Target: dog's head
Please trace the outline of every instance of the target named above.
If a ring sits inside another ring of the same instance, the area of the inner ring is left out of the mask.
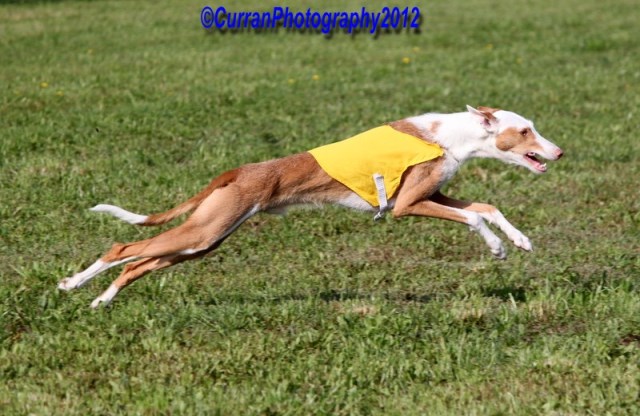
[[[538,157],[550,160],[556,160],[563,156],[563,150],[540,135],[536,130],[532,122],[513,112],[486,107],[475,108],[467,106],[468,112],[472,114],[474,118],[485,130],[488,134],[482,150],[485,155],[510,163],[523,166],[536,173],[543,173],[547,171],[546,163],[539,162]]]

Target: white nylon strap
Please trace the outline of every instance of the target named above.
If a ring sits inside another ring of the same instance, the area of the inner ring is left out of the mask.
[[[376,187],[378,200],[379,204],[379,209],[378,213],[374,216],[374,220],[378,220],[382,218],[384,214],[388,209],[388,203],[386,195],[386,191],[384,181],[384,177],[378,173],[373,173],[373,179]]]

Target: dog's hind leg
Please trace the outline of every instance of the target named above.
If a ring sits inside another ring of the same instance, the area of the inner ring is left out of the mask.
[[[59,289],[67,291],[73,289],[81,287],[98,274],[108,269],[132,260],[135,258],[131,258],[126,258],[115,261],[109,262],[99,259],[86,269],[83,271],[78,273],[71,277],[63,279],[59,282],[58,287]]]
[[[225,238],[250,217],[259,211],[259,204],[248,201],[247,195],[240,190],[238,186],[230,185],[216,190],[206,199],[202,203],[185,223],[149,239],[125,244],[115,244],[105,255],[86,270],[70,278],[64,279],[59,283],[59,289],[68,290],[79,287],[101,272],[119,264],[139,258],[160,257],[176,255],[187,255],[207,250],[217,242]]]
[[[172,266],[181,262],[197,258],[203,256],[219,247],[232,231],[232,229],[207,249],[190,254],[171,255],[160,257],[153,257],[140,260],[126,265],[123,271],[117,279],[113,281],[109,288],[98,297],[91,303],[91,308],[95,309],[101,304],[108,305],[119,292],[136,280],[153,271]]]
[[[246,201],[246,196],[242,195],[239,189],[229,186],[213,192],[183,224],[149,239],[125,244],[115,244],[105,255],[102,260],[106,262],[114,262],[129,258],[158,257],[180,254],[191,254],[205,250],[234,231],[245,221],[259,211],[259,204]]]
[[[153,271],[168,267],[187,260],[202,256],[204,252],[187,255],[172,255],[161,257],[155,257],[143,259],[126,265],[124,269],[118,278],[112,282],[108,289],[104,292],[91,303],[91,308],[96,308],[101,304],[108,305],[117,294],[125,287],[132,283],[136,280]]]

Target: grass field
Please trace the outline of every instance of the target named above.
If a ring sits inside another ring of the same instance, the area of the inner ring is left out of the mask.
[[[640,413],[640,231],[638,110],[640,106],[640,50],[637,32],[637,0],[454,1],[420,3],[425,19],[420,34],[335,35],[330,39],[310,34],[206,34],[198,18],[204,2],[28,2],[0,5],[0,413],[4,415],[171,414],[383,414],[387,415],[460,414],[624,415]],[[86,210],[97,203],[113,203],[143,214],[168,209],[202,189],[214,175],[241,164],[282,156],[340,139],[385,122],[428,111],[462,111],[465,104],[499,106],[533,118],[539,131],[567,151],[543,176],[486,159],[467,164],[445,190],[452,196],[493,203],[532,240],[536,251],[524,254],[508,244],[509,259],[496,262],[479,237],[456,223],[414,218],[373,222],[370,215],[334,208],[294,211],[285,217],[255,216],[211,256],[148,276],[121,293],[109,308],[93,311],[88,305],[120,272],[116,267],[76,292],[60,293],[55,284],[90,264],[115,242],[139,240],[159,231],[137,228]],[[300,10],[360,10],[361,2],[268,3]],[[264,1],[222,4],[232,10],[266,10]],[[366,7],[376,11],[388,3],[370,3]]]

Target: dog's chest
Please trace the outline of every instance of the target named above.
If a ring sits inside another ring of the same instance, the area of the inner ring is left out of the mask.
[[[456,173],[460,166],[460,162],[455,159],[449,155],[445,154],[444,160],[441,166],[440,171],[439,188],[445,185]]]

